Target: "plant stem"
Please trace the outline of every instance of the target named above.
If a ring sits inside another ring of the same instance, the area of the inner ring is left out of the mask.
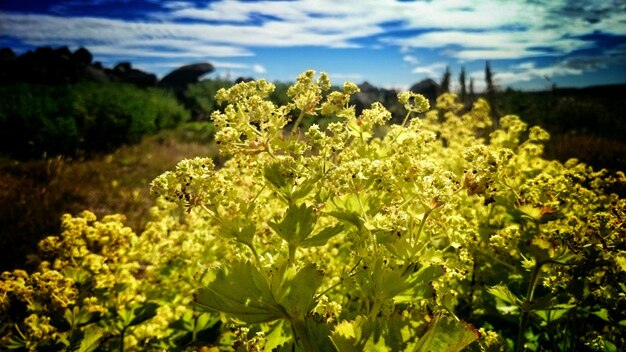
[[[297,128],[302,120],[304,116],[305,115],[303,110],[301,110],[299,115],[294,124],[289,134],[293,136]]]
[[[295,255],[297,246],[289,245],[288,248],[289,251],[288,256],[288,260],[290,263],[294,263],[295,261]]]
[[[406,124],[411,114],[411,111],[408,111],[401,125],[401,127],[405,127]]]
[[[125,332],[126,328],[125,328],[121,330],[120,345],[120,352],[124,352],[125,348],[124,343]]]
[[[305,323],[303,319],[299,319],[290,319],[296,345],[300,347],[303,351],[308,352],[315,352],[315,350],[307,332]]]
[[[422,232],[424,228],[425,222],[426,222],[428,217],[433,210],[434,209],[429,209],[424,212],[424,213],[417,232],[413,239],[415,243],[416,242],[419,241]]]
[[[535,289],[540,275],[541,269],[545,262],[540,262],[535,264],[532,273],[528,288],[526,297],[521,306],[521,311],[520,318],[518,335],[516,347],[516,352],[520,352],[523,350],[524,342],[524,335],[531,311],[527,306],[533,301]]]

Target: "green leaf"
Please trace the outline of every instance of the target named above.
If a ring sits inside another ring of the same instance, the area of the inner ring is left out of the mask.
[[[286,187],[290,186],[293,182],[294,177],[287,175],[284,171],[280,162],[275,163],[269,164],[264,167],[264,176],[267,181],[278,191],[282,193]]]
[[[600,310],[593,312],[592,313],[603,320],[607,322],[611,322],[611,319],[610,319],[608,310],[604,308],[600,309]]]
[[[266,336],[266,341],[264,351],[269,352],[273,351],[279,347],[284,345],[292,340],[292,333],[289,324],[286,320],[282,320],[273,325],[270,331]]]
[[[175,346],[186,346],[193,343],[195,345],[202,344],[215,343],[221,331],[221,322],[220,317],[212,313],[202,313],[191,311],[186,311],[179,319],[169,324],[170,329],[176,330],[170,339]]]
[[[416,347],[416,351],[421,352],[430,352],[437,351],[456,352],[461,351],[471,343],[480,337],[480,333],[472,326],[462,321],[457,320],[452,317],[443,315],[439,312],[435,314],[429,325],[426,333],[419,339]]]
[[[495,286],[488,288],[487,292],[507,303],[514,305],[520,308],[523,302],[509,290],[507,286],[503,284],[500,284]]]
[[[571,305],[564,304],[562,305],[557,305],[553,306],[546,310],[535,310],[534,313],[538,316],[545,321],[550,322],[554,321],[561,318],[573,308],[577,306],[573,304]]]
[[[266,279],[256,266],[249,262],[237,262],[217,269],[214,273],[214,280],[205,287],[198,290],[195,295],[195,306],[210,311],[223,313],[246,323],[259,323],[273,321],[285,317],[285,312],[277,303]]]
[[[317,351],[326,351],[331,352],[336,350],[331,340],[330,341],[331,330],[330,326],[326,323],[322,317],[316,314],[312,315],[308,315],[305,319],[306,330],[310,340],[313,344],[314,349]]]
[[[129,326],[132,326],[140,324],[150,319],[156,315],[156,311],[159,306],[157,303],[152,302],[148,302],[136,308],[133,311],[134,318],[130,322]]]
[[[151,302],[145,302],[147,303],[140,304],[136,307],[130,310],[128,309],[122,309],[118,311],[118,315],[121,319],[118,327],[123,330],[131,326],[137,325],[156,316],[156,311],[159,306],[157,303]]]
[[[423,314],[412,309],[408,309],[387,316],[371,319],[364,316],[357,316],[353,321],[343,321],[335,326],[330,336],[331,340],[338,351],[343,352],[372,351],[411,351],[415,350],[416,343],[418,336],[422,336],[426,330],[427,324]]]
[[[90,326],[84,330],[84,334],[77,349],[73,351],[82,352],[91,352],[97,349],[100,345],[100,341],[104,333],[98,327],[94,326]]]
[[[375,329],[374,323],[370,321],[364,316],[357,316],[353,321],[343,321],[335,326],[331,335],[331,341],[339,352],[357,352],[364,351],[365,345]]]
[[[337,225],[335,226],[326,228],[318,233],[304,240],[301,244],[302,247],[311,247],[322,246],[326,244],[328,240],[338,234],[344,230],[344,225]]]
[[[409,264],[396,269],[394,274],[385,279],[385,283],[383,285],[385,294],[385,298],[393,298],[395,303],[407,303],[414,302],[416,299],[429,298],[433,296],[434,290],[431,283],[435,279],[444,274],[444,268],[440,265],[424,266],[418,269],[417,264]]]
[[[253,223],[244,219],[236,218],[223,224],[221,230],[221,234],[226,237],[234,239],[249,246],[253,246],[252,245],[253,238],[256,231],[256,224]]]
[[[273,222],[269,222],[269,225],[277,234],[288,242],[290,246],[299,246],[312,232],[317,219],[316,215],[313,208],[306,205],[305,203],[299,206],[294,205],[290,205],[282,219],[279,223]]]
[[[332,211],[327,213],[327,214],[332,216],[339,220],[355,226],[359,231],[364,227],[365,222],[361,216],[357,212],[345,211]]]
[[[365,195],[358,195],[355,193],[347,193],[333,198],[331,202],[327,204],[328,206],[328,214],[340,220],[352,225],[356,226],[359,231],[363,229],[365,222],[363,218],[368,212],[369,208],[374,205],[369,203],[373,200]]]
[[[307,312],[314,308],[315,304],[314,296],[316,291],[322,283],[323,275],[321,271],[319,271],[315,265],[310,264],[303,267],[298,271],[293,267],[288,268],[285,273],[282,284],[279,291],[278,300],[279,304],[287,311],[290,317],[294,318],[298,317],[303,318]]]
[[[97,319],[97,315],[89,312],[87,309],[83,309],[79,306],[75,306],[71,309],[66,309],[64,313],[64,317],[67,322],[72,329],[74,329],[87,324],[91,322],[96,319]]]
[[[312,191],[318,181],[318,179],[314,178],[309,178],[296,187],[293,188],[290,194],[290,198],[292,202],[305,197]]]

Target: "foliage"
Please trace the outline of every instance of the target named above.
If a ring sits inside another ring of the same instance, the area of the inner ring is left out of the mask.
[[[224,88],[230,88],[234,83],[228,80],[214,79],[212,80],[205,80],[188,86],[183,95],[182,99],[185,105],[190,109],[194,120],[205,121],[210,119],[211,114],[215,111],[219,110],[222,106],[216,101],[215,97],[219,89]],[[276,82],[274,91],[270,94],[269,99],[278,106],[285,105],[289,101],[286,93],[289,85],[284,83]]]
[[[85,152],[89,153],[109,151],[124,144],[138,142],[142,136],[153,133],[161,129],[172,128],[188,118],[188,112],[167,92],[157,89],[144,89],[122,84],[106,84],[83,83],[75,85],[53,86],[20,84],[0,86],[0,150],[12,156],[22,158],[61,154],[73,156]]]
[[[215,80],[205,80],[188,86],[183,95],[183,101],[188,108],[190,109],[195,120],[207,120],[212,112],[220,108],[214,98],[218,90],[222,88],[227,88],[233,85],[233,82],[226,80],[213,79]]]
[[[155,219],[141,236],[137,236],[130,228],[123,226],[123,216],[106,216],[99,221],[91,212],[84,212],[78,217],[64,216],[62,220],[63,232],[58,236],[50,236],[39,243],[39,255],[32,259],[37,262],[38,270],[31,274],[21,270],[3,273],[0,287],[3,329],[2,345],[9,349],[46,350],[73,350],[90,351],[97,347],[101,350],[171,350],[175,341],[190,344],[215,338],[217,319],[201,313],[194,313],[190,307],[192,274],[201,267],[201,263],[191,264],[188,256],[210,260],[219,249],[197,243],[200,239],[195,231],[186,231],[185,225],[178,222],[174,211],[170,214],[161,209],[154,208],[153,215]],[[178,275],[169,275],[171,270]]]
[[[212,141],[214,137],[215,133],[215,128],[212,122],[193,121],[182,124],[179,129],[180,137],[181,140],[187,142],[208,143]]]
[[[63,235],[42,240],[39,270],[31,274],[19,271],[3,274],[1,301],[6,347],[95,346],[105,349],[175,349],[194,345],[238,351],[283,350],[315,351],[548,350],[624,350],[625,342],[626,268],[626,201],[604,190],[626,181],[624,173],[597,172],[573,160],[563,164],[541,158],[543,143],[550,137],[543,128],[529,127],[515,115],[501,117],[498,129],[492,129],[489,104],[479,99],[467,114],[452,93],[439,96],[435,110],[421,94],[399,93],[398,99],[408,112],[402,124],[385,126],[392,115],[378,102],[357,116],[348,101],[359,90],[352,82],[331,93],[328,76],[306,70],[287,91],[291,102],[279,106],[267,100],[275,86],[265,81],[245,82],[217,92],[217,101],[226,107],[212,115],[222,156],[229,159],[219,168],[210,157],[185,160],[152,182],[152,191],[162,199],[147,230],[139,237],[121,225],[119,217],[107,217],[98,222],[89,212],[78,218],[66,217]],[[314,123],[304,130],[300,126],[319,116],[335,118],[324,130]],[[94,305],[101,308],[96,318],[71,318]],[[62,326],[59,315],[80,323]],[[383,136],[376,136],[374,128],[387,128]],[[20,315],[14,311],[25,304]]]

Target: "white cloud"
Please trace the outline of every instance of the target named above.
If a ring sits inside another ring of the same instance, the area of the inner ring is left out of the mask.
[[[251,52],[242,48],[214,45],[198,46],[192,50],[176,49],[176,46],[172,46],[169,50],[165,51],[152,48],[148,43],[143,45],[122,45],[115,47],[108,45],[89,45],[89,50],[94,54],[100,56],[144,57],[145,58],[173,58],[206,59],[218,57],[252,56]]]
[[[162,6],[169,9],[181,11],[184,9],[192,8],[195,5],[191,2],[183,1],[166,1],[168,2],[163,2]]]
[[[155,44],[159,40],[170,40],[169,44],[194,50],[198,45],[212,46],[223,45],[231,50],[219,56],[236,56],[247,53],[245,47],[267,46],[280,47],[303,45],[343,48],[358,47],[354,40],[384,33],[383,23],[396,22],[401,30],[421,30],[421,34],[407,38],[385,38],[381,42],[397,46],[404,50],[408,48],[437,48],[458,47],[447,52],[457,59],[499,59],[561,54],[587,47],[587,42],[571,36],[593,33],[595,29],[605,33],[626,34],[626,12],[606,11],[599,5],[583,7],[564,15],[562,8],[568,8],[558,1],[538,5],[533,2],[504,2],[496,0],[487,0],[473,3],[457,0],[398,2],[394,0],[310,0],[284,1],[211,1],[203,8],[196,7],[187,1],[170,2],[162,5],[170,11],[156,14],[160,21],[147,22],[83,17],[65,17],[0,13],[5,24],[0,29],[0,34],[15,36],[28,42],[35,42],[39,39],[64,41],[81,40],[111,44],[142,40],[148,45]],[[594,24],[588,23],[583,17],[585,11],[604,11]],[[173,20],[193,19],[201,22],[187,23]],[[563,16],[572,17],[564,21]]]
[[[447,64],[442,62],[438,62],[433,64],[415,67],[412,71],[412,73],[417,74],[419,74],[428,77],[438,77],[442,75]]]
[[[569,60],[564,60],[549,66],[537,67],[535,62],[529,61],[510,66],[507,70],[501,72],[497,70],[492,70],[494,83],[496,86],[505,87],[520,83],[527,82],[539,79],[547,83],[552,80],[559,77],[575,75],[580,75],[588,71],[586,68],[578,67],[576,63]],[[474,71],[468,75],[474,79],[476,92],[483,91],[485,87],[484,78],[484,71]],[[602,67],[601,66],[589,68],[592,70]]]
[[[266,69],[263,65],[259,64],[250,64],[235,62],[222,61],[218,61],[212,60],[211,63],[215,68],[228,71],[232,74],[233,70],[237,70],[237,72],[247,72],[248,76],[252,72],[256,74],[262,74],[266,73]]]
[[[404,61],[413,66],[424,63],[426,56],[419,55],[420,61],[413,53],[415,49],[432,49],[443,61],[447,58],[459,61],[514,59],[548,56],[559,57],[591,46],[593,42],[581,36],[596,33],[626,35],[626,12],[614,9],[620,2],[587,1],[583,2],[522,0],[516,1],[486,0],[481,1],[451,0],[400,2],[395,0],[350,0],[210,1],[202,8],[195,1],[159,2],[164,11],[147,14],[147,20],[129,21],[97,17],[68,17],[0,12],[0,36],[14,37],[29,45],[85,45],[96,55],[105,57],[120,56],[197,60],[253,56],[255,48],[269,47],[318,46],[333,48],[346,48],[392,46],[398,48]],[[437,63],[412,69],[414,73],[439,78],[444,66]],[[264,67],[249,66],[240,69],[264,74]],[[394,33],[386,29],[388,23],[394,23]],[[511,75],[505,79],[522,79],[521,75]],[[368,41],[359,41],[365,38],[376,38]],[[406,33],[417,33],[406,38]]]
[[[252,70],[252,71],[258,74],[262,74],[266,72],[266,71],[265,67],[259,64],[255,64],[251,66]]]
[[[413,55],[404,55],[402,60],[410,64],[415,65],[419,63],[419,60]]]
[[[547,56],[562,55],[571,51],[590,47],[588,42],[578,39],[561,38],[561,34],[555,31],[544,31],[540,33],[516,31],[505,31],[482,32],[440,31],[429,32],[408,38],[386,38],[386,42],[404,47],[423,48],[450,48],[445,51],[449,56],[459,59],[473,60],[496,59],[507,59],[537,56]]]

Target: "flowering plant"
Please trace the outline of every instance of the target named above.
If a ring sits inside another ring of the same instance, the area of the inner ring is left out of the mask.
[[[408,113],[401,125],[387,125],[392,115],[378,102],[357,115],[349,101],[359,88],[351,82],[332,92],[329,77],[306,70],[288,91],[290,102],[279,107],[267,99],[275,86],[265,81],[244,82],[218,92],[216,98],[226,108],[212,115],[224,164],[204,157],[181,161],[176,168],[156,178],[150,186],[160,200],[148,229],[139,237],[121,225],[119,218],[107,217],[98,223],[88,212],[79,218],[66,218],[66,232],[41,242],[43,253],[54,251],[60,262],[42,261],[38,273],[3,273],[1,307],[5,315],[19,302],[27,302],[27,316],[5,335],[6,346],[30,347],[59,343],[78,348],[181,349],[194,345],[238,351],[283,350],[320,351],[402,350],[415,351],[503,350],[578,349],[618,350],[624,348],[626,247],[625,200],[604,191],[613,184],[626,181],[623,173],[596,172],[574,160],[563,164],[541,158],[542,143],[550,137],[541,127],[529,127],[516,116],[501,117],[498,130],[492,127],[488,103],[480,99],[465,113],[453,94],[440,95],[433,110],[423,96],[408,92],[397,95]],[[54,312],[80,315],[70,329],[60,327]],[[44,274],[50,288],[36,297],[28,296]],[[47,331],[22,332],[36,320]],[[320,117],[333,118],[325,129],[313,122]]]

